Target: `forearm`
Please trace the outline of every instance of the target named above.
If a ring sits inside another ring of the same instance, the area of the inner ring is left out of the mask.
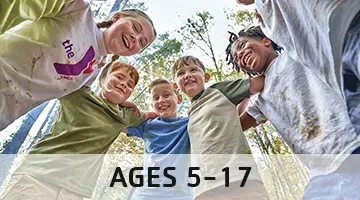
[[[51,17],[56,16],[67,2],[74,1],[72,0],[2,0],[0,8],[0,34],[2,34],[6,31],[15,26],[26,20],[30,20],[35,21],[40,19],[43,17]]]

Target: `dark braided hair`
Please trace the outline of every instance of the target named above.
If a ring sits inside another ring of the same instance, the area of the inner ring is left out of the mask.
[[[96,24],[98,28],[109,28],[113,23],[113,21],[111,20],[107,20],[105,21],[99,22]]]
[[[233,69],[236,69],[239,73],[240,69],[251,76],[254,75],[250,73],[241,68],[235,61],[231,51],[233,43],[238,39],[241,37],[261,38],[265,38],[266,37],[265,35],[260,28],[260,26],[252,26],[247,29],[244,29],[240,31],[237,35],[235,33],[228,31],[228,32],[230,35],[229,40],[229,44],[226,49],[225,51],[226,53],[226,60],[228,65],[232,64]],[[271,40],[271,44],[274,50],[278,52],[282,52],[280,51],[284,49],[275,43],[272,41]]]

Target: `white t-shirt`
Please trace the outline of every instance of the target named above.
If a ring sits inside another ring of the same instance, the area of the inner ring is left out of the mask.
[[[263,21],[261,28],[265,35],[279,45],[295,60],[301,64],[310,68],[315,73],[319,74],[319,77],[334,88],[339,89],[339,93],[343,95],[342,90],[343,86],[341,61],[343,45],[345,34],[352,20],[360,9],[360,3],[355,0],[340,0],[336,1],[328,0],[296,0],[292,1],[286,0],[255,0],[258,11],[262,17]]]
[[[267,118],[272,123],[283,138],[296,154],[337,154],[336,159],[329,164],[325,169],[315,169],[316,167],[310,166],[311,170],[321,170],[317,172],[313,171],[313,175],[325,174],[333,172],[345,158],[345,154],[349,154],[358,147],[360,146],[360,138],[356,134],[348,116],[345,102],[337,91],[321,79],[308,68],[298,63],[283,52],[270,64],[265,73],[265,84],[263,92],[257,95],[256,99],[252,99],[246,111],[249,114],[258,122]]]
[[[81,0],[76,0],[64,5],[60,12],[51,17],[44,17],[36,21],[27,20],[0,35],[0,117],[0,130],[31,109],[47,100],[64,96],[78,89],[85,84],[93,81],[98,73],[96,63],[100,61],[101,57],[107,54],[106,51],[102,31],[97,28],[95,22],[92,17],[89,4]],[[43,7],[50,7],[55,5],[45,1]],[[6,20],[12,20],[10,15]],[[40,9],[33,8],[35,11]]]

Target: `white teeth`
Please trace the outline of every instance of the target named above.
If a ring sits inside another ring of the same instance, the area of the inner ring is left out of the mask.
[[[129,48],[129,45],[127,40],[125,36],[123,36],[123,41],[126,48]]]
[[[161,106],[160,105],[159,110],[164,110],[168,108],[170,106]]]
[[[248,54],[245,59],[245,62],[248,66],[248,62],[250,58],[250,54]]]

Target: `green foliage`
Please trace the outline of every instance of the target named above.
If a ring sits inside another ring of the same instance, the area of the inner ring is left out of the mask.
[[[233,31],[236,32],[240,31],[242,29],[249,28],[247,27],[258,25],[258,21],[255,16],[255,11],[245,10],[233,11],[235,10],[228,10],[226,11],[225,11],[227,19],[232,21],[233,23],[233,24],[229,26],[232,27]]]
[[[183,40],[187,45],[188,49],[190,49],[194,46],[199,49],[207,56],[211,59],[213,63],[212,67],[215,69],[213,74],[215,78],[216,82],[223,80],[222,73],[222,64],[219,62],[214,50],[213,47],[210,34],[211,27],[213,26],[213,21],[212,23],[213,17],[210,13],[206,11],[198,12],[193,16],[187,19],[187,23],[178,30],[178,33],[183,36]]]

